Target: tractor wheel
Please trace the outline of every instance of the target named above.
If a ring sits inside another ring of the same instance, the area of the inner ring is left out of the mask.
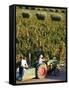
[[[39,65],[37,69],[37,77],[40,79],[42,79],[46,77],[47,73],[47,67],[45,63],[44,63],[40,65]]]

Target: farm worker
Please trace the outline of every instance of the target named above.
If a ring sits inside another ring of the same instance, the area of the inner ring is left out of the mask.
[[[39,57],[39,64],[42,64],[44,60],[43,57],[42,53]]]
[[[21,63],[21,67],[20,65],[19,70],[20,80],[22,80],[22,76],[23,76],[26,69],[27,67],[28,69],[28,63],[27,65],[26,57],[24,56],[22,57],[20,57]]]
[[[28,68],[28,63],[27,65],[26,57],[23,57],[21,61],[21,65],[24,69],[27,68]]]

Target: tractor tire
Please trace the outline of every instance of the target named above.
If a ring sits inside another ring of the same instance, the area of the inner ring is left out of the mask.
[[[47,73],[47,67],[45,63],[41,64],[40,64],[37,69],[37,77],[40,79],[42,79],[46,77]]]

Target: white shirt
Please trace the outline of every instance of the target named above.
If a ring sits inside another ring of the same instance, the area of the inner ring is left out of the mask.
[[[21,66],[26,67],[28,67],[27,63],[25,59],[22,59],[21,64]]]
[[[39,64],[42,64],[43,63],[43,59],[41,58],[39,58]]]

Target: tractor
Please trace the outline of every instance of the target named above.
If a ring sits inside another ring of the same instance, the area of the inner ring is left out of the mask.
[[[57,67],[58,61],[59,60],[56,60],[55,56],[53,59],[46,62],[44,62],[41,64],[36,64],[36,66],[34,67],[30,66],[28,69],[27,67],[22,76],[22,79],[19,79],[19,71],[16,72],[16,80],[20,80],[25,81],[23,80],[28,80],[36,78],[41,79],[46,78],[46,77],[48,74],[52,74],[53,71],[55,73]]]

